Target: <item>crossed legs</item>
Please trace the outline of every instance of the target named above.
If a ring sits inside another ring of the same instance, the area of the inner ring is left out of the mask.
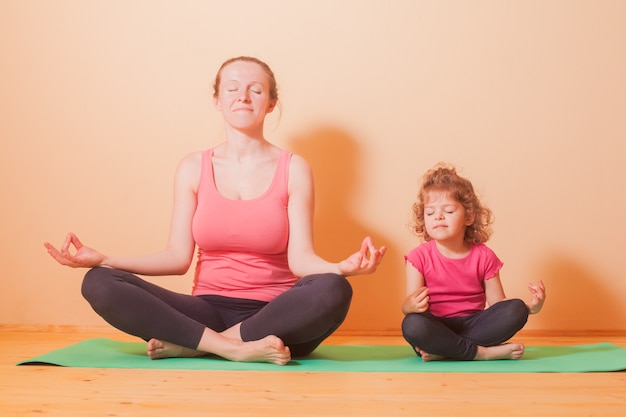
[[[425,361],[444,359],[465,360],[517,359],[522,357],[524,350],[524,345],[517,343],[503,344],[524,326],[528,317],[528,309],[523,301],[518,299],[511,299],[499,302],[480,312],[470,316],[451,318],[436,317],[428,313],[406,315],[402,324],[402,331],[405,339]]]
[[[297,356],[309,354],[344,321],[352,295],[351,285],[343,277],[333,274],[323,274],[303,278],[291,289],[281,295],[244,321],[228,327],[218,310],[208,302],[199,297],[176,293],[150,283],[132,274],[123,271],[106,268],[94,268],[87,273],[83,282],[82,293],[95,311],[114,327],[148,341],[148,355],[154,359],[178,356],[196,356],[211,353],[234,361],[260,361],[285,364],[292,355]]]

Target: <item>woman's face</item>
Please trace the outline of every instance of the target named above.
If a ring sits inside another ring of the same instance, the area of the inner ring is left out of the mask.
[[[276,103],[270,96],[270,87],[268,77],[262,67],[254,62],[236,61],[227,65],[222,69],[218,94],[214,99],[216,109],[223,113],[226,123],[239,130],[248,130],[262,128],[266,115],[272,111]]]

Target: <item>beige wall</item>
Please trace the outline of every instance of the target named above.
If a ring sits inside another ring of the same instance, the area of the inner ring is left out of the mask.
[[[398,331],[401,316],[399,307],[403,294],[403,254],[420,242],[407,228],[418,179],[424,171],[440,160],[452,162],[469,177],[497,216],[491,245],[506,264],[501,274],[509,297],[527,297],[526,282],[544,279],[549,296],[543,313],[530,319],[527,328],[545,330],[626,330],[625,206],[626,150],[626,1],[333,1],[36,1],[0,0],[0,102],[2,151],[0,157],[2,295],[0,305],[0,324],[102,325],[79,294],[82,271],[62,268],[50,259],[41,244],[48,239],[59,245],[68,231],[75,231],[86,243],[110,254],[133,255],[161,249],[168,231],[172,177],[177,162],[185,153],[218,144],[222,134],[221,120],[212,107],[210,85],[218,65],[229,57],[245,54],[261,57],[274,68],[282,91],[283,116],[271,118],[267,135],[274,143],[306,156],[314,167],[317,185],[317,243],[320,254],[336,260],[355,250],[366,233],[390,250],[376,275],[351,278],[356,295],[343,331]],[[189,292],[191,276],[161,278],[154,280],[174,290]]]

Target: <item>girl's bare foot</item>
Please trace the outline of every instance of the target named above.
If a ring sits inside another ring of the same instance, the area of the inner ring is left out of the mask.
[[[508,343],[505,344],[487,347],[478,346],[477,353],[473,360],[517,360],[523,357],[524,351],[524,345],[519,343]],[[414,349],[421,357],[424,362],[445,360],[445,357],[441,355],[431,354],[417,347]]]
[[[422,359],[424,362],[439,361],[445,359],[445,357],[441,355],[430,354],[426,352],[422,352]]]
[[[485,347],[479,346],[474,360],[517,360],[523,357],[524,351],[524,345],[520,343],[507,343],[500,345]]]
[[[441,355],[439,355],[431,354],[417,347],[416,346],[415,350],[421,357],[423,362],[438,361],[445,359],[445,357]]]
[[[147,354],[152,360],[179,357],[197,357],[206,355],[206,353],[181,346],[171,343],[152,338],[147,345]]]

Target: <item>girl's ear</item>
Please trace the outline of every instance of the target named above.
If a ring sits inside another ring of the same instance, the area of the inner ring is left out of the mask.
[[[470,226],[474,223],[475,219],[475,213],[472,211],[468,211],[470,210],[466,211],[466,217],[465,224],[466,226]]]
[[[217,111],[221,111],[222,110],[221,105],[217,96],[213,96],[213,100],[215,108]]]

